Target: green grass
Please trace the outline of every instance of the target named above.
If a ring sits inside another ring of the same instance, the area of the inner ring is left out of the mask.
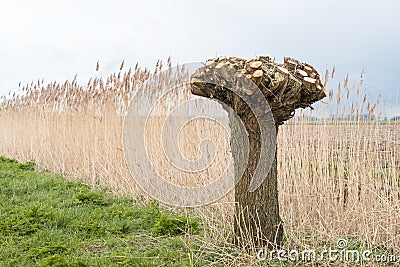
[[[287,262],[272,260],[257,262],[254,255],[247,255],[233,245],[219,244],[216,240],[209,246],[204,245],[206,228],[201,229],[201,221],[183,210],[170,211],[162,207],[155,200],[148,203],[132,200],[127,197],[117,196],[106,190],[92,191],[89,186],[82,183],[69,181],[60,176],[46,172],[36,172],[34,162],[21,163],[0,156],[0,267],[7,266],[158,266],[246,266],[250,265],[269,266],[315,266],[314,263],[302,262]],[[301,245],[298,249],[310,247],[320,251],[335,246],[336,238],[332,238],[332,244],[327,237],[319,237],[311,232],[293,233],[290,240],[285,236],[285,246],[289,247],[301,240]],[[349,249],[363,250],[369,248],[376,254],[394,254],[391,250],[383,246],[373,246],[359,241],[355,238],[347,237]]]
[[[199,221],[188,216],[178,215],[161,207],[154,201],[149,203],[135,202],[126,197],[113,195],[105,190],[99,191],[92,191],[89,186],[82,183],[67,181],[59,175],[34,171],[34,162],[22,163],[0,156],[0,266],[188,266],[192,265],[193,255],[186,239],[199,235]],[[195,265],[202,266],[202,262],[197,259]]]

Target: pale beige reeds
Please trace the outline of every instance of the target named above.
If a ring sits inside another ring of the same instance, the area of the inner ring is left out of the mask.
[[[367,95],[362,93],[363,79],[362,73],[360,82],[349,87],[349,76],[344,79],[343,87],[339,84],[337,92],[328,89],[328,98],[313,111],[297,111],[301,115],[280,127],[278,137],[278,163],[280,208],[287,237],[286,246],[304,247],[305,233],[315,240],[313,244],[317,246],[320,239],[328,239],[333,242],[340,237],[354,237],[371,245],[382,244],[389,248],[400,248],[400,127],[399,123],[384,124],[372,119],[377,115],[378,103],[369,103]],[[94,186],[107,186],[119,193],[134,195],[143,193],[131,177],[124,160],[122,138],[123,116],[139,87],[149,78],[157,78],[162,83],[170,85],[177,81],[169,81],[169,76],[161,72],[163,62],[159,61],[154,72],[136,67],[123,72],[123,62],[119,71],[103,79],[92,78],[84,88],[76,80],[44,84],[42,80],[23,87],[24,97],[15,95],[9,99],[4,98],[0,107],[0,154],[22,160],[35,160],[39,167],[63,174],[69,179],[83,179]],[[149,123],[148,153],[161,174],[179,184],[199,185],[212,181],[224,170],[230,158],[228,133],[217,123],[208,120],[192,121],[183,130],[178,139],[186,158],[195,159],[199,156],[198,143],[202,138],[211,138],[221,146],[217,149],[222,151],[207,171],[197,174],[184,174],[171,168],[157,140],[167,113],[180,101],[188,97],[186,89],[164,99],[159,111],[165,110],[164,116],[154,116]],[[217,253],[228,253],[232,230],[233,193],[205,209],[199,209],[207,228],[212,229],[202,241],[204,253],[211,250]],[[313,115],[326,116],[337,107],[333,120],[327,119],[317,122],[311,121]],[[239,251],[240,256],[245,260],[247,253]],[[338,120],[347,115],[353,120]],[[254,257],[244,261],[253,264]],[[326,82],[330,75],[326,72]],[[169,59],[167,66],[172,66]],[[366,113],[369,118],[362,117]]]

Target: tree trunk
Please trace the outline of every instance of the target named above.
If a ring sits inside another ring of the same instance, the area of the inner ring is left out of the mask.
[[[279,208],[277,182],[277,158],[275,152],[273,163],[263,183],[253,192],[249,192],[249,186],[257,164],[264,166],[263,162],[258,162],[260,150],[261,137],[257,121],[250,119],[254,114],[246,114],[246,118],[241,120],[244,122],[248,134],[249,149],[248,164],[246,169],[241,177],[239,177],[241,172],[239,169],[240,164],[235,164],[235,178],[238,182],[235,188],[235,222],[234,226],[235,238],[235,243],[248,249],[256,247],[271,247],[274,245],[280,246],[283,238],[283,224],[279,214]],[[229,112],[229,116],[231,131],[231,145],[234,162],[242,162],[242,158],[243,152],[237,150],[240,144],[246,141],[242,139],[247,137],[243,132],[234,114]],[[278,128],[275,124],[276,130],[269,134],[276,134]]]
[[[235,190],[236,211],[235,234],[235,243],[248,248],[281,245],[283,236],[283,225],[279,213],[277,182],[277,170],[276,143],[271,141],[275,147],[267,152],[274,153],[274,160],[270,169],[265,158],[266,154],[261,155],[261,147],[265,140],[261,140],[265,134],[259,128],[271,131],[265,135],[276,139],[278,126],[294,116],[295,109],[310,107],[315,102],[325,97],[324,86],[316,69],[307,63],[301,63],[297,60],[292,58],[285,58],[283,64],[276,63],[268,57],[260,57],[248,60],[234,57],[219,57],[208,61],[191,76],[191,90],[193,94],[213,99],[225,104],[224,108],[228,111],[231,129],[231,147],[234,160],[236,185]],[[258,188],[254,191],[249,190],[256,168],[264,168],[262,173],[268,173]],[[249,146],[248,163],[243,165],[245,154],[238,148],[242,147],[248,137]],[[262,127],[264,118],[269,118],[272,112],[274,122],[267,122],[269,127]],[[243,125],[246,129],[247,134],[244,134]],[[250,108],[248,104],[256,106]],[[236,116],[240,118],[242,126]],[[266,100],[269,105],[264,105]]]

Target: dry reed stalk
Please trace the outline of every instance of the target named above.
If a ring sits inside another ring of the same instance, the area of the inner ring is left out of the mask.
[[[319,237],[335,241],[340,237],[354,237],[372,244],[381,244],[398,250],[400,246],[400,139],[400,123],[384,124],[366,119],[362,115],[368,110],[370,120],[376,114],[378,103],[369,103],[366,95],[361,94],[362,78],[357,87],[350,87],[347,75],[342,88],[339,84],[335,99],[334,91],[329,91],[328,105],[321,104],[312,113],[302,112],[299,119],[294,119],[281,127],[278,137],[279,186],[281,209],[288,240],[286,246],[302,247],[306,241],[303,233],[308,233],[315,239],[310,244],[318,246]],[[123,72],[114,73],[104,79],[91,79],[85,88],[74,81],[44,84],[42,80],[22,87],[26,95],[3,100],[0,105],[0,154],[22,160],[35,160],[41,168],[64,174],[69,179],[83,179],[94,186],[107,186],[119,193],[137,195],[142,193],[131,177],[125,163],[122,142],[123,116],[131,99],[146,80],[154,78],[169,86],[172,82],[167,75],[162,76],[160,60],[154,72],[136,67]],[[228,134],[216,123],[205,120],[191,122],[182,130],[179,140],[184,155],[191,160],[199,157],[198,142],[203,138],[211,138],[220,146],[215,161],[206,172],[198,174],[185,174],[173,169],[163,154],[158,140],[166,113],[188,95],[183,91],[167,98],[158,112],[165,112],[164,116],[153,117],[149,123],[149,155],[160,172],[173,182],[193,186],[208,183],[221,173],[230,159]],[[232,231],[233,194],[229,194],[216,204],[197,209],[209,231],[204,238],[204,251],[212,250],[221,253],[228,253],[219,246],[230,247],[229,238]],[[329,107],[337,107],[333,120],[311,121],[312,116],[327,114]],[[348,112],[353,121],[340,121]],[[349,94],[356,97],[355,103],[350,100]],[[239,255],[245,257],[245,252],[238,251]],[[324,84],[329,76],[327,71]]]

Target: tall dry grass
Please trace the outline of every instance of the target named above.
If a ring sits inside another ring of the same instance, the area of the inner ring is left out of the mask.
[[[304,239],[316,240],[313,245],[318,246],[320,238],[333,241],[340,237],[353,237],[368,244],[379,244],[398,250],[400,246],[400,138],[400,123],[385,124],[373,119],[378,116],[379,102],[369,103],[363,89],[363,76],[360,81],[350,86],[346,76],[343,86],[339,85],[338,90],[328,92],[328,98],[313,111],[298,111],[300,115],[280,127],[278,135],[278,161],[280,209],[285,225],[288,246],[305,247]],[[71,179],[82,179],[94,186],[107,186],[120,193],[135,195],[143,193],[131,177],[124,160],[122,139],[123,117],[132,98],[140,87],[149,79],[157,79],[171,86],[170,76],[161,73],[162,65],[160,60],[154,71],[138,68],[116,72],[105,78],[92,79],[83,87],[76,80],[46,84],[42,81],[21,87],[25,95],[8,99],[4,98],[0,108],[0,154],[22,160],[35,160],[40,167],[62,174]],[[175,107],[179,101],[188,98],[188,89],[166,98],[160,110],[165,110],[164,116],[154,116],[148,129],[151,133],[148,138],[148,153],[161,174],[177,183],[194,185],[203,184],[212,180],[222,172],[230,159],[229,146],[229,134],[216,122],[208,120],[192,121],[185,127],[179,137],[179,142],[186,157],[194,159],[199,156],[198,143],[203,138],[212,138],[220,145],[216,159],[207,171],[197,174],[184,174],[172,169],[157,140],[167,113]],[[207,227],[215,228],[206,247],[211,250],[227,241],[230,234],[234,199],[231,192],[216,204],[201,210]],[[327,117],[334,110],[334,119],[312,120],[313,116]],[[352,120],[339,120],[346,115]],[[227,117],[222,112],[215,116]],[[169,60],[167,66],[172,66]]]

